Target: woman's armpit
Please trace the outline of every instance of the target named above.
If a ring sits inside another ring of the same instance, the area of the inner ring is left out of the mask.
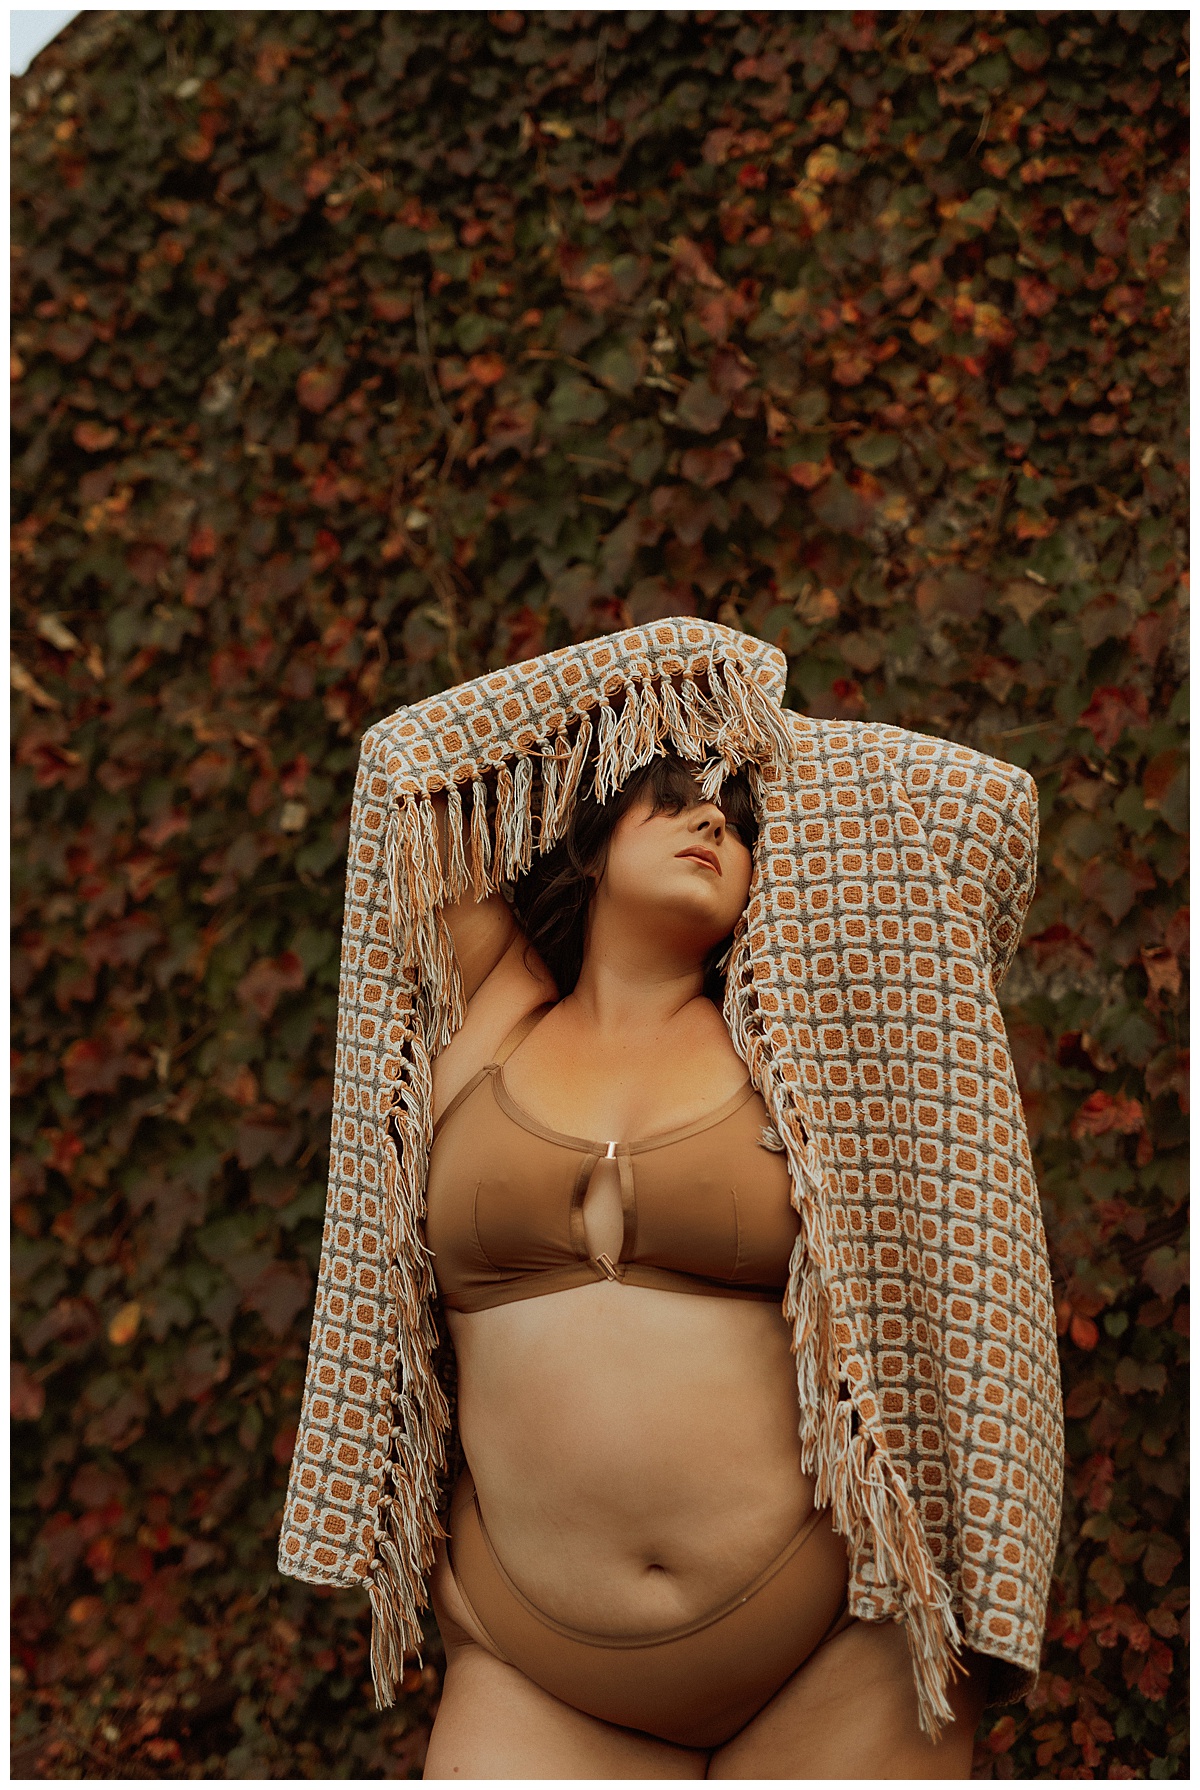
[[[449,932],[463,983],[464,999],[469,1003],[501,962],[508,950],[521,937],[517,923],[504,897],[499,892],[495,892],[477,903],[470,893],[454,903],[448,903],[438,911]]]
[[[473,990],[468,989],[467,1011],[462,1026],[432,1061],[433,1116],[436,1123],[454,1096],[491,1057],[515,1024],[543,1002],[558,999],[558,992],[538,953],[529,944],[509,913],[510,937],[496,964]]]

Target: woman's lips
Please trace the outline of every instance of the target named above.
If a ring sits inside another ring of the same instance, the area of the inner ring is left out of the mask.
[[[722,874],[721,867],[715,853],[702,848],[688,848],[690,849],[675,855],[681,858],[691,857],[707,864],[717,872],[718,876]]]

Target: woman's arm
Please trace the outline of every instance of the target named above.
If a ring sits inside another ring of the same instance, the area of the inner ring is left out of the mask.
[[[531,947],[503,895],[497,890],[478,903],[469,891],[456,902],[445,904],[440,911],[449,931],[459,967],[467,1010],[463,1025],[434,1059],[432,1119],[436,1122],[452,1098],[496,1048],[516,1022],[541,1002],[557,999],[558,991],[538,953]],[[443,873],[446,867],[446,797],[439,792],[432,797]]]
[[[469,891],[461,898],[440,908],[441,916],[450,932],[462,979],[464,998],[468,1003],[520,935],[518,924],[502,894],[497,890],[478,903]],[[447,856],[446,796],[439,792],[431,798],[437,826],[442,868],[445,873]]]

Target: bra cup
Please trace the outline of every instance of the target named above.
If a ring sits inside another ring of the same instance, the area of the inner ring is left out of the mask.
[[[791,1180],[785,1159],[764,1150],[770,1161],[752,1182],[745,1175],[735,1184],[739,1211],[742,1217],[742,1241],[738,1280],[750,1284],[786,1284],[792,1252],[800,1229],[798,1217],[791,1203]]]
[[[479,1146],[490,1150],[493,1140],[480,1135],[488,1130],[483,1104],[475,1094],[466,1104],[470,1109],[469,1122],[449,1128],[437,1138],[430,1154],[426,1184],[425,1243],[432,1253],[434,1278],[439,1287],[475,1287],[488,1285],[495,1279],[495,1268],[478,1233],[477,1216],[481,1161],[486,1160]]]
[[[792,1204],[792,1180],[786,1156],[763,1146],[758,1135],[766,1112],[762,1109],[747,1123],[737,1165],[731,1164],[731,1182],[736,1188],[741,1224],[741,1256],[738,1279],[749,1284],[786,1284],[793,1247],[800,1230],[799,1218]]]
[[[723,1125],[657,1152],[652,1150],[633,1155],[638,1214],[636,1260],[647,1265],[749,1285],[783,1285],[799,1224],[790,1202],[790,1178],[785,1160],[758,1143],[764,1117],[758,1099],[748,1102]]]
[[[564,1149],[525,1135],[519,1153],[511,1148],[511,1138],[487,1156],[481,1149],[474,1152],[476,1165],[489,1165],[479,1181],[475,1203],[477,1229],[482,1248],[496,1269],[506,1275],[532,1274],[561,1267],[580,1253],[573,1234],[582,1221],[570,1222],[579,1178],[580,1160]]]
[[[738,1217],[731,1191],[725,1150],[714,1147],[712,1134],[702,1134],[658,1152],[650,1151],[633,1156],[637,1214],[636,1241],[629,1259],[641,1264],[707,1277],[732,1280],[737,1273],[739,1249]]]

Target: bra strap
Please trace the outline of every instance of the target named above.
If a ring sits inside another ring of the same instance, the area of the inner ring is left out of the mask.
[[[432,1138],[436,1139],[448,1119],[466,1100],[475,1089],[487,1076],[490,1066],[485,1065],[475,1073],[450,1101],[440,1115],[432,1129]]]
[[[536,1025],[557,1002],[546,1001],[520,1019],[507,1035],[493,1057],[492,1062],[497,1065],[502,1064]]]
[[[493,1058],[479,1069],[449,1102],[433,1127],[432,1136],[436,1138],[449,1118],[492,1071],[510,1054],[533,1027],[556,1002],[546,1002],[520,1019],[507,1035]]]

